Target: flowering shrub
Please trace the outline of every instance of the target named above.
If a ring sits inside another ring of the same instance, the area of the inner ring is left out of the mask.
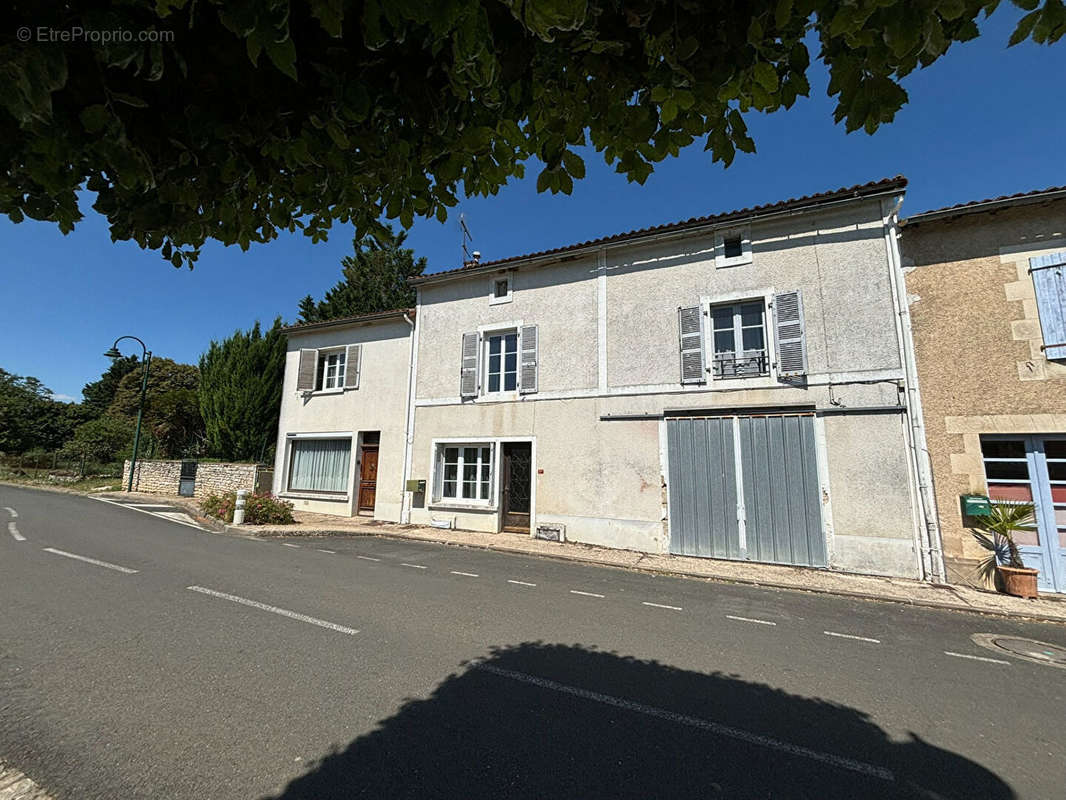
[[[295,522],[292,516],[292,504],[277,498],[269,493],[250,493],[246,496],[244,524],[291,524]],[[204,497],[200,504],[203,511],[208,515],[222,520],[228,523],[232,522],[236,504],[236,492],[228,492],[220,495],[212,493]]]

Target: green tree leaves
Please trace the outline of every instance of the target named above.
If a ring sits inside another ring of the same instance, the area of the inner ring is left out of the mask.
[[[977,21],[998,4],[982,0],[759,0],[738,4],[650,0],[623,4],[597,0],[304,0],[134,0],[105,7],[87,0],[26,6],[8,25],[172,32],[168,39],[78,47],[10,41],[0,45],[0,212],[15,220],[48,220],[67,232],[82,218],[77,192],[87,185],[115,240],[131,240],[178,266],[192,264],[207,239],[245,248],[288,230],[322,241],[336,222],[355,224],[357,238],[382,234],[384,219],[409,227],[418,216],[444,221],[461,194],[492,196],[535,157],[544,163],[536,184],[540,191],[569,192],[586,171],[574,150],[587,145],[629,180],[644,182],[657,163],[701,139],[713,160],[730,165],[737,153],[755,150],[742,115],[786,109],[809,92],[807,38],[813,29],[837,105],[833,116],[850,130],[877,131],[907,100],[899,80],[978,34]],[[1061,0],[1014,0],[1027,11],[1010,40],[1051,44],[1066,35],[1066,7]]]

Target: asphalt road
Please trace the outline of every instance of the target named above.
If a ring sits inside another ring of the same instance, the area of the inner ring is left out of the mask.
[[[1066,671],[995,654],[972,643],[973,633],[1010,633],[1066,646],[1066,628],[817,595],[662,577],[500,553],[373,538],[265,541],[215,534],[88,498],[0,486],[0,602],[0,761],[20,769],[59,798],[269,798],[273,800],[398,797],[529,798],[1063,798],[1066,791]]]

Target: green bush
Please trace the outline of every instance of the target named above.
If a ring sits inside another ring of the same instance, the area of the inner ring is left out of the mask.
[[[292,515],[292,504],[277,498],[269,493],[251,493],[246,496],[244,524],[293,524],[295,521]],[[236,492],[228,492],[220,495],[212,493],[204,497],[200,504],[201,509],[208,515],[232,524],[236,503]]]

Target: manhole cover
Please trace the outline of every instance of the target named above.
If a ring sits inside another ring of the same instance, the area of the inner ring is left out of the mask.
[[[1000,653],[1005,653],[1032,662],[1066,669],[1066,647],[1021,637],[999,634],[973,634],[972,639],[976,644]]]

